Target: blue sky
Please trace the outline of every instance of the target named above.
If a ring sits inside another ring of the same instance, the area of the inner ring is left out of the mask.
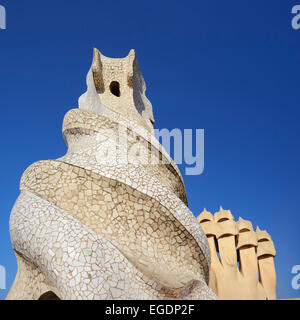
[[[291,28],[291,9],[298,1],[242,1],[238,0],[166,1],[56,1],[11,1],[0,0],[7,10],[7,30],[0,30],[0,66],[1,146],[0,195],[0,264],[7,268],[7,287],[11,287],[16,271],[16,263],[10,243],[8,225],[10,211],[19,193],[18,188],[20,178],[26,167],[37,160],[57,158],[65,153],[66,149],[61,132],[62,120],[68,110],[77,106],[77,99],[85,90],[85,76],[91,64],[92,48],[96,47],[108,57],[125,57],[131,48],[136,49],[141,69],[147,84],[147,95],[153,105],[157,128],[205,128],[205,170],[201,176],[184,176],[191,211],[197,216],[204,207],[215,213],[220,205],[231,210],[236,219],[240,216],[267,230],[272,236],[277,250],[276,264],[279,298],[300,297],[300,291],[291,289],[292,266],[300,264],[299,149],[300,30],[296,31]],[[0,299],[6,298],[7,290],[0,290]]]

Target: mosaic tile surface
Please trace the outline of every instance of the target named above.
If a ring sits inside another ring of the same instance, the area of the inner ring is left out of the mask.
[[[207,239],[200,225],[188,208],[184,184],[177,166],[153,135],[154,118],[151,104],[145,95],[146,86],[139,69],[135,52],[131,50],[127,58],[117,59],[106,58],[95,48],[93,64],[87,76],[87,91],[79,100],[79,109],[70,110],[65,117],[63,125],[63,135],[68,147],[67,154],[56,160],[39,161],[27,168],[22,177],[20,185],[21,193],[11,213],[10,226],[11,239],[18,261],[18,273],[7,299],[38,299],[49,292],[61,299],[217,299],[216,295],[208,286],[209,279],[210,251]]]

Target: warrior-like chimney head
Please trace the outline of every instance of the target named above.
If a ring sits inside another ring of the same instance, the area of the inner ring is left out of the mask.
[[[88,110],[101,114],[105,108],[109,109],[120,114],[129,120],[141,123],[152,131],[153,129],[154,119],[152,109],[152,105],[145,95],[146,87],[145,82],[139,68],[137,58],[134,50],[130,51],[127,57],[123,58],[109,58],[101,54],[99,50],[94,49],[94,56],[92,66],[88,74],[87,79],[88,90],[79,100],[79,107]]]

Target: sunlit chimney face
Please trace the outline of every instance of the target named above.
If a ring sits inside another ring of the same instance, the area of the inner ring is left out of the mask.
[[[139,68],[136,55],[134,50],[130,51],[127,57],[123,58],[109,58],[100,53],[97,49],[94,49],[94,57],[92,67],[92,71],[95,87],[102,105],[107,108],[115,112],[120,114],[131,121],[135,121],[149,129],[153,130],[154,119],[152,111],[152,105],[145,95],[146,87],[145,82]]]

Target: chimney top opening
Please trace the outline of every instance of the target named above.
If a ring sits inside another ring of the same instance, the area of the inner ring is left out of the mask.
[[[120,97],[120,86],[119,82],[115,81],[113,81],[112,83],[111,81],[110,88],[110,92],[114,95],[118,97]]]

